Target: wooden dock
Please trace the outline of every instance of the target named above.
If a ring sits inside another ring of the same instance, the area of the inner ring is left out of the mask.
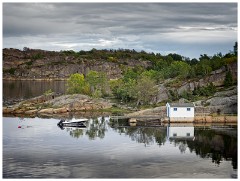
[[[111,120],[113,120],[118,127],[119,125],[119,121],[124,120],[126,120],[129,124],[130,126],[134,126],[139,125],[137,126],[142,126],[146,127],[147,126],[156,127],[163,126],[164,119],[165,119],[164,117],[156,116],[148,115],[150,116],[145,115],[145,116],[115,116],[111,116]]]
[[[131,119],[144,120],[159,119],[161,119],[165,117],[161,117],[157,115],[158,116],[154,116],[150,115],[151,116],[144,115],[146,116],[111,116],[110,118],[114,120],[125,119]]]

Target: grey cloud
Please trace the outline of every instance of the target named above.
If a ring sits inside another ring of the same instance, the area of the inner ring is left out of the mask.
[[[148,48],[152,51],[158,48],[151,46],[155,40],[165,44],[167,40],[172,42],[178,33],[177,37],[185,36],[188,32],[193,42],[198,40],[196,32],[200,33],[203,31],[211,36],[211,32],[216,32],[216,35],[220,36],[224,33],[231,35],[237,40],[237,3],[3,3],[3,45],[10,44],[9,40],[13,37],[20,38],[33,36],[40,39],[46,37],[42,42],[53,40],[49,44],[59,42],[59,44],[65,40],[68,42],[75,43],[78,49],[87,47],[96,46],[100,39],[108,40],[119,44],[120,48],[131,47]],[[154,37],[152,42],[147,41],[150,35]],[[127,38],[135,36],[135,43]],[[112,48],[109,44],[105,44],[105,48]],[[84,47],[80,44],[85,41]],[[121,37],[127,37],[122,41]],[[100,42],[99,47],[104,45]],[[86,45],[89,41],[89,46]],[[213,41],[216,36],[211,40]]]
[[[85,3],[53,4],[27,3],[29,4],[4,4],[3,9],[4,14],[3,19],[4,28],[3,31],[4,35],[15,34],[17,37],[17,29],[15,32],[7,31],[11,28],[7,22],[14,20],[26,27],[25,30],[26,34],[41,34],[41,30],[45,34],[44,28],[47,31],[45,27],[41,29],[41,26],[47,26],[50,33],[59,33],[64,32],[65,27],[67,26],[75,30],[80,28],[79,33],[84,28],[89,28],[93,27],[96,32],[98,28],[104,28],[113,27],[121,25],[131,30],[135,30],[134,34],[138,33],[139,28],[147,30],[145,31],[164,30],[167,28],[177,29],[177,25],[200,24],[206,25],[209,23],[217,24],[236,23],[236,13],[233,18],[231,12],[222,9],[228,9],[226,6],[234,7],[234,4],[182,4],[184,3],[176,4],[167,4],[163,3],[153,4],[140,3],[134,4],[123,3],[117,4],[113,3],[107,4],[103,3],[99,4],[97,3],[89,4]],[[52,32],[52,26],[56,27],[58,23],[63,26]],[[35,31],[31,26],[38,26],[39,32]],[[82,24],[86,27],[81,27]],[[227,18],[229,16],[232,18]]]

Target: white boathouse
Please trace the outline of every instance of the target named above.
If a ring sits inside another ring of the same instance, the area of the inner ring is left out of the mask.
[[[173,121],[180,121],[184,122],[185,121],[194,121],[194,117],[195,107],[193,103],[168,103],[166,104],[167,112],[167,117],[168,117],[170,122]]]

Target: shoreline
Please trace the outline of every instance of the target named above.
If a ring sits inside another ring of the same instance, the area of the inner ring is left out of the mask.
[[[151,125],[152,123],[161,125],[164,124],[181,124],[179,125],[188,124],[238,124],[238,116],[236,115],[217,115],[211,116],[213,115],[203,116],[195,116],[194,120],[190,121],[183,120],[179,121],[175,121],[171,120],[171,121],[166,117],[162,117],[158,115],[148,115],[148,117],[144,118],[142,117],[140,118],[136,116],[121,118],[125,116],[114,116],[119,112],[123,113],[125,111],[121,110],[118,112],[115,110],[110,108],[110,109],[87,110],[71,111],[69,111],[59,112],[53,111],[58,109],[49,108],[52,110],[50,112],[45,110],[41,112],[41,110],[37,112],[35,111],[30,111],[26,113],[20,112],[9,112],[3,111],[3,117],[20,117],[33,118],[37,117],[42,118],[54,118],[59,119],[63,118],[80,117],[84,117],[89,118],[99,116],[109,116],[114,120],[126,120],[130,125],[131,123],[138,124],[136,123]],[[153,119],[149,118],[149,116],[156,117]],[[60,110],[62,110],[62,108],[57,108]],[[119,117],[119,119],[117,118],[115,117]]]
[[[110,113],[117,114],[129,113],[129,111],[122,108],[116,107],[112,105],[115,105],[108,100],[98,98],[100,99],[90,97],[86,95],[78,94],[65,95],[61,95],[54,93],[43,95],[25,100],[20,102],[13,105],[3,107],[2,111],[3,115],[19,116],[28,116],[32,117],[41,116],[53,117],[57,115],[64,116],[70,114],[81,114],[87,112],[93,114],[93,113],[102,112],[100,113],[106,112]]]
[[[78,94],[65,95],[61,95],[54,93],[50,93],[22,101],[13,105],[9,106],[4,106],[2,112],[3,116],[7,115],[15,117],[19,116],[22,117],[37,117],[41,116],[52,117],[67,117],[78,114],[83,115],[90,115],[107,113],[109,115],[117,115],[115,119],[121,119],[119,116],[120,114],[122,118],[129,120],[129,122],[135,121],[136,122],[143,120],[145,121],[158,120],[162,123],[237,123],[237,115],[230,115],[226,114],[216,115],[217,114],[200,115],[195,112],[194,118],[190,120],[183,120],[181,118],[174,120],[170,120],[166,115],[166,107],[164,106],[157,107],[150,109],[146,109],[138,111],[127,108],[122,107],[118,104],[114,103],[107,99],[98,98],[93,98],[86,95]]]
[[[153,120],[149,119],[141,120],[137,118],[128,118],[124,119],[131,125],[133,123],[136,125],[138,123],[142,125],[143,124],[149,125],[154,124],[164,125],[167,124],[184,125],[189,124],[198,125],[221,124],[238,124],[237,116],[227,116],[222,115],[218,116],[204,116],[199,119],[199,117],[194,119],[193,121],[170,121],[165,118],[160,118]],[[77,118],[83,118],[81,117],[89,118],[99,116],[106,116],[115,117],[113,112],[109,111],[99,110],[93,110],[91,111],[81,111],[75,112],[55,113],[44,113],[40,114],[36,113],[35,114],[7,113],[3,113],[3,117],[15,117],[34,118],[36,117],[41,118],[57,118],[55,119],[70,118],[74,117]],[[137,120],[133,122],[129,121],[133,119]],[[206,117],[208,117],[207,121]],[[213,117],[210,119],[208,118]]]

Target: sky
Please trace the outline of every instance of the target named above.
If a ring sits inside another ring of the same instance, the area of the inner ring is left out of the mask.
[[[133,49],[137,51],[142,51],[158,53],[165,55],[172,53],[176,53],[189,58],[199,58],[202,53],[211,56],[220,52],[224,54],[228,53],[233,50],[234,43],[237,41],[237,3],[125,3],[40,3],[5,3],[2,4],[3,10],[3,39],[3,48],[17,48],[22,50],[24,46],[35,49],[52,50],[56,51],[65,50],[73,50],[75,51],[97,49]]]

